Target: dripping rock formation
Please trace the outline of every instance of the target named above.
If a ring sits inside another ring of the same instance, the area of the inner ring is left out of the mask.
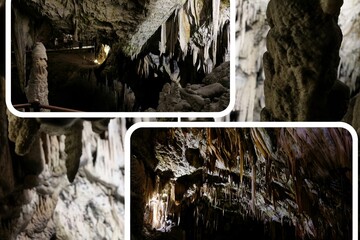
[[[86,120],[78,119],[50,119],[18,118],[9,113],[7,118],[5,104],[1,100],[1,127],[0,190],[0,239],[124,239],[124,164],[123,137],[126,131],[125,122],[119,119],[91,119]]]
[[[352,172],[351,168],[352,154],[352,137],[345,129],[331,128],[273,128],[269,129],[255,128],[139,128],[131,136],[131,239],[238,239],[244,236],[256,239],[352,239]]]
[[[168,111],[214,111],[219,112],[225,110],[229,101],[229,71],[220,86],[208,86],[204,78],[223,63],[229,61],[230,31],[230,1],[226,0],[207,1],[201,0],[143,0],[111,1],[100,2],[92,0],[78,1],[58,0],[47,2],[36,0],[27,1],[17,0],[12,1],[12,76],[11,96],[13,104],[27,103],[24,92],[28,83],[31,61],[31,52],[35,42],[42,42],[47,49],[49,98],[50,105],[81,111],[105,112]],[[188,88],[194,88],[199,86],[205,87],[217,93],[205,95],[194,91],[189,94]],[[169,107],[174,99],[182,103],[173,109]],[[171,85],[171,97],[167,98],[163,96]]]

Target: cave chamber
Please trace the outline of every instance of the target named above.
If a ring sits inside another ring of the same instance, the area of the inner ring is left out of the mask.
[[[14,105],[28,103],[25,93],[30,80],[34,56],[33,48],[38,41],[44,44],[47,56],[47,66],[48,100],[50,105],[62,107],[71,110],[94,112],[127,112],[150,111],[173,112],[219,112],[228,108],[230,97],[230,66],[229,62],[230,30],[230,2],[226,0],[207,1],[201,0],[153,0],[147,1],[131,0],[122,2],[114,1],[62,1],[58,0],[45,3],[39,0],[26,1],[14,0],[12,4],[12,59],[11,100]]]
[[[241,238],[266,239],[352,239],[352,144],[351,135],[345,129],[333,128],[139,128],[131,135],[131,239],[237,239]]]

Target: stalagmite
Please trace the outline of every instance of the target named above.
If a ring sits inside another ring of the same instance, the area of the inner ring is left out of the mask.
[[[28,85],[25,89],[27,99],[29,103],[38,103],[44,105],[49,105],[48,98],[48,85],[47,78],[48,74],[47,69],[47,57],[46,50],[44,46],[41,42],[37,42],[32,52],[32,66],[30,74],[30,77]],[[48,111],[43,109],[40,111]]]
[[[267,36],[267,51],[263,56],[264,69],[265,75],[264,90],[266,107],[262,110],[262,120],[301,121],[317,120],[339,121],[345,113],[343,106],[347,106],[349,99],[349,88],[337,81],[337,70],[339,62],[339,51],[342,39],[342,34],[337,22],[338,13],[330,16],[320,11],[319,3],[327,12],[329,1],[315,2],[300,2],[272,0],[268,3],[267,14],[268,21],[271,28]]]

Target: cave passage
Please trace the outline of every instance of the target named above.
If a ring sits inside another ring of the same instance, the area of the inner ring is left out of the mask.
[[[257,239],[351,239],[352,231],[351,174],[352,142],[350,134],[345,129],[330,128],[167,128],[139,128],[131,136],[131,239],[238,239],[245,236]]]
[[[102,112],[221,112],[228,107],[230,100],[230,52],[230,2],[226,0],[209,2],[204,0],[200,2],[172,0],[151,0],[148,4],[139,3],[136,9],[131,3],[112,2],[106,5],[97,5],[87,0],[79,7],[77,1],[67,2],[57,0],[47,4],[36,1],[30,3],[22,0],[12,1],[12,58],[11,101],[19,111],[29,111],[18,104],[37,103],[65,108],[71,111]],[[33,47],[41,43],[46,50],[46,62],[41,62],[44,74],[40,79],[35,77],[41,73],[35,73],[39,59],[33,51]],[[30,86],[37,89],[33,82],[37,83],[42,81],[47,84],[46,89],[37,90],[40,96],[44,91],[43,102],[34,96],[31,100],[26,94]]]

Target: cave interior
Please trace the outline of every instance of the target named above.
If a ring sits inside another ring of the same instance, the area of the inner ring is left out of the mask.
[[[131,137],[131,239],[238,239],[244,237],[258,239],[352,239],[352,185],[351,166],[352,162],[351,137],[346,129],[332,128],[138,128]]]
[[[204,1],[153,0],[149,1],[130,0],[123,2],[112,2],[99,4],[95,1],[88,0],[81,3],[77,1],[53,1],[47,4],[36,0],[32,1],[15,0],[11,2],[12,23],[11,100],[13,105],[28,103],[25,93],[33,67],[32,50],[36,42],[42,42],[46,48],[47,60],[48,101],[50,105],[77,111],[94,112],[137,112],[142,111],[189,112],[219,112],[225,110],[230,101],[229,59],[230,29],[230,2],[226,0],[212,2]],[[207,76],[218,67],[220,75],[215,77]],[[20,107],[19,111],[30,111]]]

